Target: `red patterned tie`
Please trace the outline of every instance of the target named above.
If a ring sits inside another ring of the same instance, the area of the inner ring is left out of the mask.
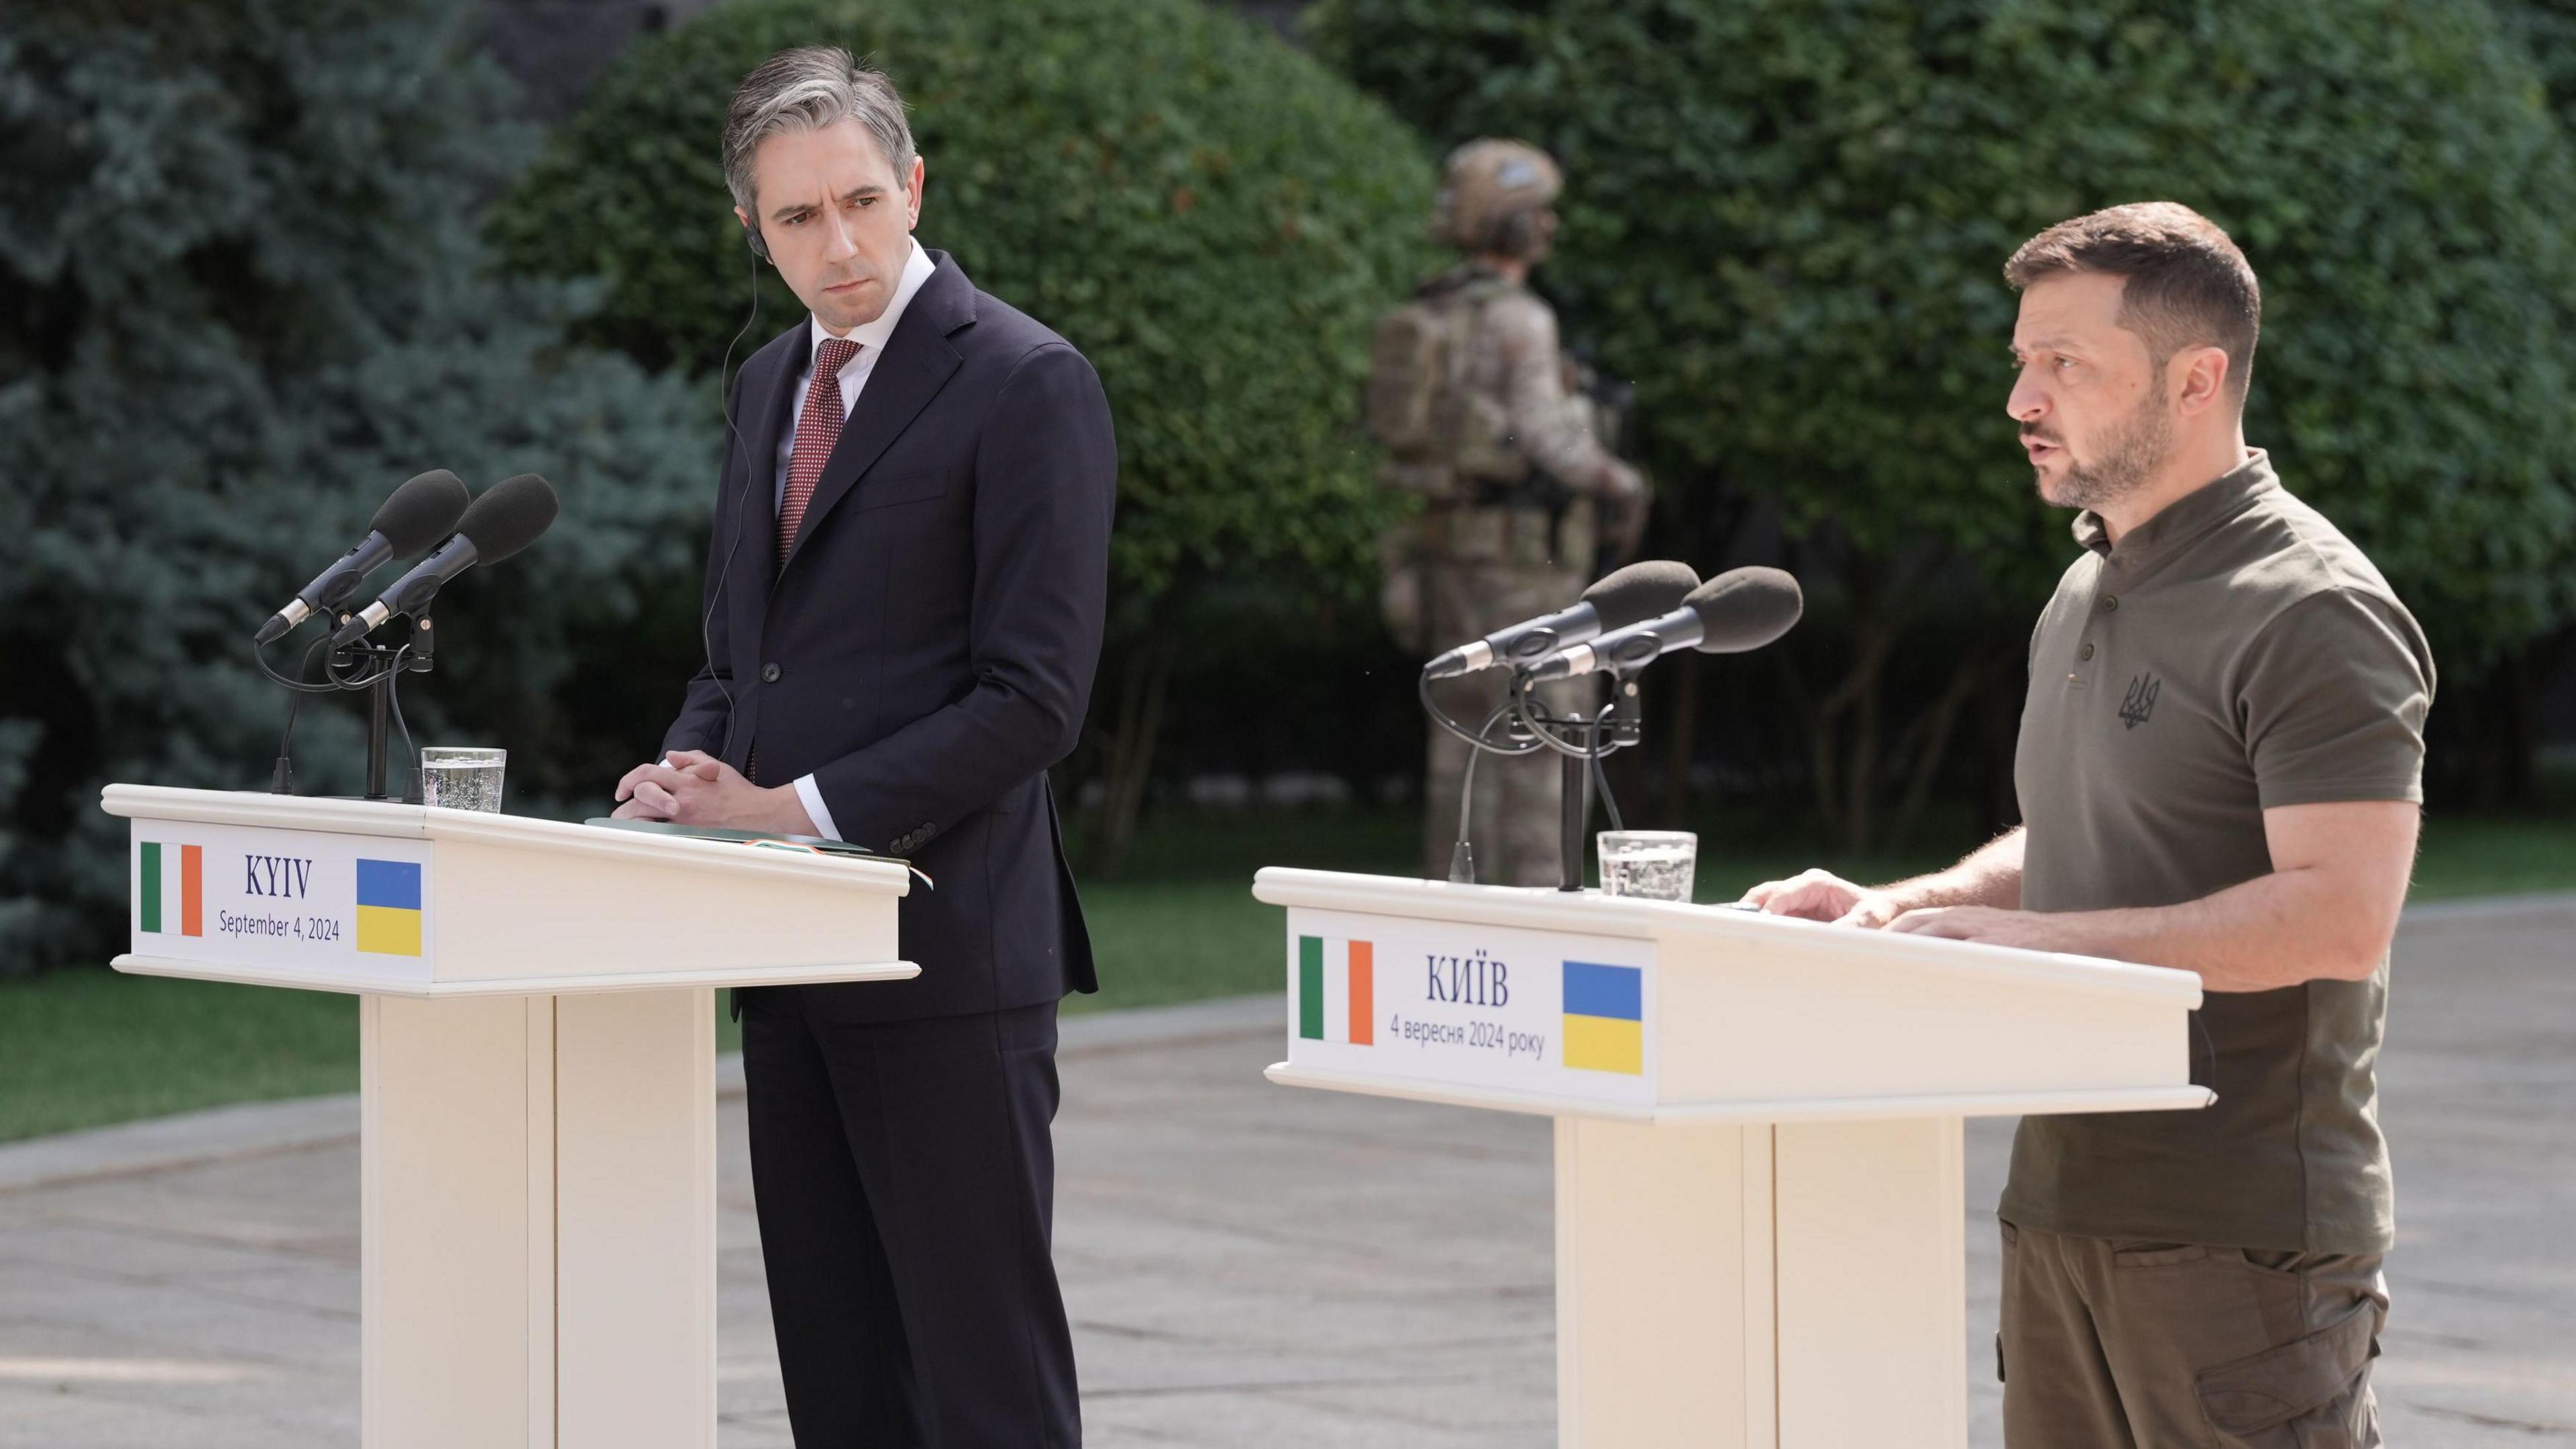
[[[843,428],[844,417],[838,373],[862,349],[853,341],[825,337],[818,345],[813,372],[795,435],[788,473],[780,508],[777,558],[782,566],[792,547],[810,499]]]

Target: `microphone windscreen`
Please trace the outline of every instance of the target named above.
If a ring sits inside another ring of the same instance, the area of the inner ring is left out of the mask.
[[[379,508],[370,523],[369,531],[383,534],[397,558],[423,552],[455,531],[470,502],[467,488],[450,470],[434,469],[415,476],[398,487]]]
[[[1696,648],[1701,652],[1730,653],[1760,649],[1779,638],[1798,622],[1803,610],[1803,595],[1795,578],[1782,570],[1759,566],[1734,569],[1695,589],[1681,605],[1700,615],[1705,630]]]
[[[1675,561],[1640,561],[1614,571],[1585,590],[1581,600],[1592,605],[1605,633],[1677,610],[1700,582],[1693,568]]]
[[[475,544],[475,563],[485,566],[511,557],[542,535],[556,518],[559,506],[556,492],[540,475],[522,474],[501,481],[473,500],[454,529]]]

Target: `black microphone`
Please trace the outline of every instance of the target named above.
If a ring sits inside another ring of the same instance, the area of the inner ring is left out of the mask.
[[[515,555],[543,534],[555,519],[559,505],[554,489],[539,475],[523,474],[501,481],[473,500],[456,524],[456,534],[389,587],[375,601],[339,627],[330,638],[334,647],[344,647],[370,632],[395,614],[419,614],[444,584],[477,563],[494,564]]]
[[[365,538],[319,575],[258,629],[255,640],[262,646],[283,636],[313,614],[330,612],[350,596],[364,577],[390,559],[419,553],[455,529],[470,500],[465,485],[446,469],[420,473],[399,486],[376,511]]]
[[[1709,653],[1737,653],[1762,648],[1785,634],[1802,616],[1803,597],[1795,578],[1782,570],[1749,566],[1730,571],[1692,591],[1674,611],[1551,654],[1526,670],[1529,678],[1542,681],[1575,677],[1597,671],[1622,672],[1638,668],[1667,653],[1687,648]]]
[[[1520,623],[1444,653],[1426,664],[1423,673],[1429,679],[1451,678],[1503,664],[1523,664],[1608,631],[1620,629],[1672,610],[1700,581],[1690,566],[1672,561],[1643,561],[1618,569],[1586,589],[1577,604],[1559,612]]]

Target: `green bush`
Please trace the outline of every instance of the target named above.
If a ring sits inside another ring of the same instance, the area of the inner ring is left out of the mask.
[[[586,331],[642,360],[711,370],[743,320],[748,257],[721,178],[717,144],[731,88],[766,55],[794,44],[837,43],[883,67],[907,97],[929,178],[920,237],[954,254],[976,284],[1040,318],[1083,350],[1100,372],[1119,427],[1122,508],[1113,549],[1122,600],[1140,612],[1178,581],[1224,569],[1285,565],[1347,593],[1360,585],[1380,512],[1354,424],[1370,322],[1419,270],[1431,170],[1418,140],[1382,108],[1263,30],[1194,0],[745,0],[636,45],[604,78],[494,223],[510,260],[525,270],[604,278],[605,300]],[[752,347],[791,325],[803,311],[769,273]]]
[[[214,787],[265,786],[284,703],[248,658],[254,625],[357,536],[384,493],[415,471],[443,465],[478,487],[519,470],[546,473],[563,494],[563,520],[518,563],[462,581],[443,602],[440,670],[407,682],[405,710],[417,739],[479,739],[512,746],[512,797],[523,807],[575,792],[601,800],[617,766],[654,738],[600,681],[649,671],[660,709],[687,655],[620,670],[649,601],[692,572],[715,452],[710,401],[683,380],[653,378],[626,358],[564,345],[568,290],[490,278],[477,218],[533,150],[533,138],[494,120],[505,96],[496,69],[466,56],[472,25],[427,0],[253,0],[241,6],[54,8],[0,33],[0,654],[10,678],[0,705],[0,973],[60,957],[97,959],[123,928],[125,828],[96,805],[106,780]],[[359,710],[327,700],[304,711],[297,749],[303,789],[355,793]],[[271,652],[289,665],[313,626]]]
[[[1993,591],[1995,689],[2018,675],[2020,632],[2070,551],[2061,520],[2036,502],[2004,412],[2014,302],[1999,269],[2017,243],[2053,221],[2118,201],[2168,197],[2200,208],[2240,240],[2265,283],[2267,330],[2254,372],[2248,439],[2272,450],[2287,482],[2363,542],[2426,624],[2448,676],[2460,680],[2570,615],[2576,559],[2576,418],[2568,407],[2576,282],[2565,224],[2576,211],[2576,168],[2531,67],[2483,6],[2447,0],[2081,0],[1856,0],[1824,6],[1797,0],[1593,0],[1505,8],[1470,0],[1322,0],[1315,19],[1323,53],[1438,140],[1516,133],[1556,150],[1570,173],[1563,254],[1543,274],[1612,372],[1634,376],[1660,470],[1700,497],[1744,492],[1769,501],[1810,544],[1811,581],[1857,633],[1838,701],[1869,691],[1868,672],[1914,651],[1980,668],[1952,634],[1899,647],[1904,621],[1944,614],[1979,587]],[[1941,694],[1936,676],[1906,691],[1918,702]]]
[[[2576,0],[2498,0],[2496,11],[2510,33],[2517,37],[2530,53],[2552,104],[2564,120],[2576,114]]]

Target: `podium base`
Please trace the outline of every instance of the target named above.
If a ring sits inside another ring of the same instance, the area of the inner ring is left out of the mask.
[[[1646,1126],[1562,1116],[1555,1131],[1560,1446],[1692,1444],[1738,1449],[1964,1449],[1966,1426],[1962,1125],[1958,1118],[1736,1126]]]
[[[434,1000],[361,997],[362,1424],[366,1449],[535,1449],[595,1445],[712,1449],[715,1435],[716,1166],[713,993],[705,988],[575,996],[527,995]]]

